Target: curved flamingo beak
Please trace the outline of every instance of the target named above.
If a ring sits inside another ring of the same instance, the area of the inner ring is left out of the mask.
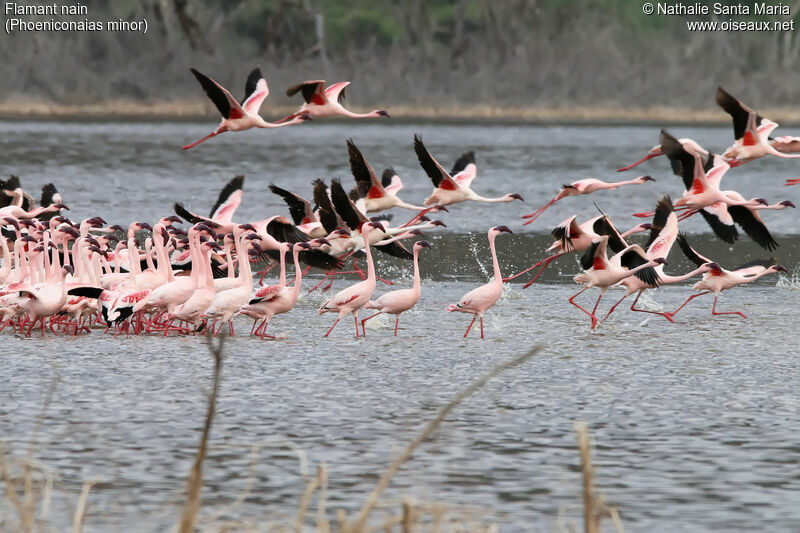
[[[653,260],[654,262],[658,264],[665,265],[667,264],[667,262],[665,258],[661,257],[662,258],[657,258]]]
[[[780,205],[782,205],[786,207],[796,208],[795,204],[791,201],[787,201],[789,200],[780,202]]]
[[[62,269],[67,271],[70,275],[74,274],[74,268],[70,265],[66,265],[62,267]]]
[[[174,223],[183,223],[183,220],[179,217],[175,215],[173,215],[166,217],[165,220]]]
[[[64,204],[55,204],[51,207],[59,208],[57,209],[69,210],[68,206],[67,206]]]
[[[391,118],[388,112],[384,110],[378,110],[377,113],[380,116],[388,118]]]
[[[139,228],[144,230],[148,230],[152,231],[152,227],[149,223],[143,222],[141,222],[137,224]]]
[[[312,241],[311,242],[316,244],[319,246],[325,245],[329,245],[329,247],[331,243],[326,239],[324,238],[319,238]]]
[[[651,181],[656,181],[653,177],[649,175],[644,175],[646,176],[641,176],[638,178],[644,182]]]
[[[782,265],[775,265],[773,268],[775,271],[784,272],[784,273],[787,272],[787,268]]]
[[[299,242],[301,243],[297,243],[296,246],[303,248],[307,250],[312,250],[312,246],[309,243],[305,242]]]
[[[16,229],[20,229],[20,226],[17,220],[13,218],[7,217],[9,218],[4,218],[4,221],[16,228]]]
[[[426,248],[431,248],[432,246],[430,242],[423,240],[416,242],[415,244],[421,247]]]
[[[254,233],[251,233],[247,235],[246,234],[245,239],[250,240],[260,240],[261,238],[258,234]]]
[[[423,234],[420,230],[416,229],[412,230],[409,230],[408,235],[422,236]]]
[[[445,223],[439,220],[436,220],[431,222],[431,225],[436,226],[447,227]]]
[[[510,228],[509,228],[506,226],[498,226],[494,228],[496,231],[503,232],[513,233]]]
[[[769,205],[766,199],[762,198],[755,198],[753,201],[759,204],[764,205]]]
[[[370,222],[369,225],[374,228],[385,232],[385,228],[382,223],[378,222]]]
[[[524,198],[520,195],[516,193],[511,193],[513,194],[508,195],[512,198],[522,201],[524,201]]]
[[[248,230],[253,232],[257,232],[256,228],[251,224],[247,223],[249,224],[243,224],[239,225],[239,228],[243,230]]]

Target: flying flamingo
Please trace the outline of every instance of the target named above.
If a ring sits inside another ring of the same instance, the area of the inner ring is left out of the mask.
[[[328,117],[338,115],[353,118],[364,118],[391,117],[386,110],[374,110],[367,113],[355,113],[345,108],[342,104],[345,97],[345,89],[350,83],[349,81],[334,83],[326,89],[324,80],[313,80],[301,83],[287,89],[286,94],[290,97],[300,92],[305,100],[298,111],[276,122],[276,124],[281,124],[288,120],[292,120],[304,115],[316,118]]]
[[[503,279],[500,270],[495,247],[495,239],[502,232],[513,233],[507,226],[498,226],[490,229],[488,233],[488,237],[493,264],[494,277],[490,282],[471,291],[462,297],[458,303],[449,306],[445,311],[468,313],[474,315],[464,335],[466,339],[476,318],[480,318],[481,339],[484,339],[483,317],[486,310],[496,304],[502,294]]]
[[[384,228],[380,222],[367,222],[362,225],[361,230],[364,241],[368,271],[366,279],[343,290],[322,304],[317,314],[338,311],[337,319],[325,335],[326,338],[345,315],[352,313],[355,321],[356,337],[359,337],[358,311],[368,302],[375,288],[376,282],[376,275],[369,243],[369,233],[374,229],[384,232]]]
[[[594,241],[605,235],[609,236],[613,244],[612,248],[621,250],[628,245],[623,241],[628,236],[652,229],[649,223],[637,225],[625,232],[620,234],[607,215],[599,215],[580,224],[577,223],[577,216],[572,216],[561,223],[552,230],[551,234],[555,240],[546,251],[555,251],[557,252],[543,259],[531,266],[503,280],[505,282],[512,280],[540,266],[540,269],[533,278],[524,284],[523,288],[527,288],[539,278],[550,263],[565,254],[582,252],[588,249]]]
[[[696,252],[689,243],[684,234],[678,234],[677,241],[679,246],[689,260],[697,264],[710,264],[711,270],[703,275],[703,279],[692,287],[699,292],[691,296],[673,312],[667,314],[671,318],[696,297],[714,292],[714,302],[712,308],[712,315],[736,315],[747,318],[745,314],[740,311],[719,312],[715,310],[720,292],[746,283],[750,283],[766,275],[788,271],[781,265],[776,265],[774,259],[751,261],[731,271],[726,270],[717,263],[712,261]]]
[[[470,187],[472,178],[457,180],[440,165],[432,156],[423,143],[420,135],[414,135],[414,149],[420,164],[433,183],[434,189],[432,193],[423,203],[427,206],[435,205],[443,206],[466,201],[475,201],[489,203],[508,202],[524,199],[518,194],[514,193],[495,198],[488,198],[477,194]]]
[[[411,205],[400,199],[397,194],[403,186],[402,182],[393,169],[385,169],[380,181],[373,168],[352,140],[348,138],[347,142],[351,171],[357,183],[356,191],[359,197],[364,199],[365,212],[381,211],[395,207],[400,207],[413,210],[424,211],[425,207]]]
[[[678,235],[678,218],[674,211],[670,197],[664,194],[658,201],[651,229],[651,233],[644,258],[637,258],[641,262],[658,257],[666,259]],[[673,322],[670,314],[637,308],[636,304],[644,290],[656,288],[662,285],[678,283],[702,273],[708,272],[712,267],[708,264],[703,264],[696,269],[679,276],[666,275],[663,271],[663,265],[654,266],[656,276],[649,279],[643,279],[637,276],[628,276],[620,282],[626,288],[625,293],[609,310],[600,323],[603,323],[628,296],[638,293],[631,307],[632,311],[649,313],[661,315]]]
[[[563,198],[580,195],[589,194],[599,190],[612,189],[627,185],[632,185],[643,184],[649,181],[656,181],[650,176],[640,176],[634,179],[616,182],[605,182],[599,179],[589,178],[573,182],[570,184],[564,184],[558,194],[546,204],[533,213],[523,216],[524,219],[529,219],[522,225],[524,226],[533,222],[552,205]]]
[[[378,312],[366,318],[361,321],[363,335],[366,337],[365,324],[368,320],[377,316],[383,313],[394,314],[396,318],[394,336],[397,336],[400,314],[410,309],[418,303],[421,291],[420,287],[421,283],[418,262],[419,251],[423,248],[430,248],[431,244],[427,241],[422,240],[415,243],[413,247],[413,287],[410,289],[404,289],[392,291],[384,294],[374,301],[369,301],[364,307],[367,309],[377,309]]]
[[[658,284],[657,275],[652,268],[657,265],[666,263],[665,259],[661,258],[648,259],[644,250],[639,245],[632,245],[617,253],[609,260],[606,252],[609,240],[609,236],[603,236],[599,241],[595,241],[581,259],[582,273],[575,276],[574,281],[585,286],[579,292],[568,299],[570,303],[588,315],[591,319],[591,328],[594,329],[599,324],[595,314],[600,301],[608,288],[629,276],[636,275],[643,279],[646,283],[654,285]],[[575,298],[590,288],[597,286],[602,289],[591,313],[576,303]]]
[[[281,123],[270,123],[264,120],[258,113],[262,103],[267,97],[269,93],[268,85],[259,68],[253,69],[246,80],[245,97],[241,104],[232,96],[230,92],[215,81],[196,70],[192,67],[191,71],[222,116],[222,120],[218,127],[208,135],[193,143],[183,146],[182,149],[187,150],[199,144],[212,137],[228,131],[244,131],[255,127],[262,128],[276,128],[301,123],[309,118],[304,114],[294,117],[290,121]]]
[[[769,155],[781,158],[799,158],[800,154],[789,154],[779,151],[769,140],[770,135],[774,129],[778,127],[777,123],[764,118],[720,87],[717,87],[716,102],[732,117],[735,143],[723,153],[723,157],[742,162],[748,161]],[[789,150],[792,143],[788,142],[785,149]]]
[[[284,201],[289,209],[292,219],[297,228],[312,238],[320,238],[325,237],[328,233],[322,225],[310,201],[296,194],[270,183],[269,187],[272,192],[284,199]]]
[[[646,156],[634,163],[624,167],[617,169],[617,172],[621,172],[629,170],[651,159],[665,154],[661,144],[659,144],[652,147]],[[700,146],[697,142],[689,138],[675,139],[690,152],[701,154],[705,162],[708,156],[708,151]],[[667,132],[662,128],[662,135]],[[730,166],[736,166],[734,163]]]

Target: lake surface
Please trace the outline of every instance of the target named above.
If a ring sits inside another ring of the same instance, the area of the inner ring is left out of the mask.
[[[352,184],[344,141],[351,136],[377,170],[392,164],[404,180],[403,199],[419,204],[432,189],[411,148],[412,134],[421,133],[430,151],[447,167],[466,149],[475,149],[479,168],[474,190],[489,197],[516,191],[527,201],[499,204],[459,204],[440,216],[449,227],[426,235],[434,249],[422,251],[423,295],[418,308],[401,317],[399,338],[392,337],[393,320],[372,320],[365,339],[354,339],[352,321],[344,319],[329,339],[321,338],[335,317],[315,313],[324,296],[313,292],[269,327],[284,340],[273,342],[248,338],[249,320],[237,320],[237,337],[228,339],[218,409],[205,468],[204,511],[209,513],[233,502],[248,485],[251,446],[260,445],[253,489],[229,519],[292,521],[303,489],[298,458],[287,442],[302,449],[312,468],[323,461],[329,468],[328,509],[357,511],[390,461],[457,392],[499,363],[542,343],[543,353],[493,381],[455,410],[395,478],[385,497],[465,506],[482,521],[499,523],[502,531],[549,531],[559,528],[561,514],[580,524],[580,472],[573,420],[587,420],[593,439],[598,490],[618,509],[629,531],[794,531],[800,522],[800,381],[796,332],[799,292],[800,235],[794,209],[763,214],[781,247],[772,254],[794,274],[794,280],[772,277],[722,295],[720,309],[743,311],[749,319],[710,316],[711,298],[698,298],[670,323],[660,317],[621,309],[596,332],[590,331],[588,318],[566,301],[577,289],[570,278],[579,271],[574,257],[562,257],[534,287],[509,284],[500,302],[486,315],[486,341],[462,337],[470,317],[445,313],[443,309],[492,275],[486,232],[491,225],[508,224],[515,233],[498,237],[498,252],[504,276],[543,258],[551,227],[574,213],[582,220],[596,215],[593,200],[624,229],[638,222],[630,213],[652,209],[659,194],[679,196],[683,188],[662,157],[638,167],[658,181],[558,202],[534,224],[523,228],[520,219],[555,195],[561,184],[587,177],[629,179],[637,175],[613,170],[640,158],[658,139],[658,126],[558,126],[318,121],[298,127],[223,135],[184,153],[179,147],[207,133],[214,123],[111,123],[45,122],[1,123],[2,173],[19,175],[25,188],[34,191],[54,181],[76,220],[100,214],[110,223],[149,222],[167,214],[176,200],[205,215],[228,178],[245,173],[245,197],[236,218],[247,222],[287,211],[266,186],[271,182],[309,197],[311,180],[336,176]],[[115,339],[98,331],[79,338],[21,338],[6,330],[0,334],[0,440],[18,454],[24,453],[51,382],[59,380],[39,433],[37,459],[59,476],[51,517],[57,530],[68,528],[82,480],[99,480],[89,496],[87,531],[163,531],[177,521],[181,492],[200,437],[212,364],[203,338],[145,336]],[[795,161],[762,160],[731,170],[724,184],[747,197],[800,201],[800,187],[783,188],[783,180],[800,175]],[[681,224],[699,250],[728,267],[769,255],[743,235],[735,246],[717,242],[700,219]],[[720,152],[732,140],[729,128],[675,126],[671,130]],[[674,309],[692,292],[689,284],[663,288],[643,299],[652,308]],[[410,263],[379,257],[378,273],[402,286],[410,285]],[[690,267],[675,249],[666,271],[679,274]],[[612,289],[601,304],[603,311],[622,294]],[[589,306],[597,294],[586,293],[579,300]],[[333,291],[352,282],[339,278]],[[408,215],[395,210],[396,222]]]

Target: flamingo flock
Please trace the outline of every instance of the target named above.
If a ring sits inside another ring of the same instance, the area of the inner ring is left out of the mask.
[[[427,239],[406,243],[446,224],[430,217],[463,202],[505,203],[524,200],[517,192],[489,198],[472,189],[478,170],[474,151],[464,152],[448,171],[428,150],[419,134],[412,139],[413,152],[434,189],[418,206],[400,199],[403,182],[392,166],[378,173],[352,138],[345,143],[355,186],[348,191],[341,179],[316,179],[307,195],[271,184],[268,189],[284,201],[290,216],[275,214],[259,220],[237,220],[237,211],[244,199],[244,176],[238,175],[225,184],[207,217],[176,198],[172,212],[152,223],[134,220],[125,227],[107,224],[100,216],[76,222],[64,216],[68,208],[53,184],[45,185],[38,203],[14,175],[0,183],[0,328],[26,334],[82,335],[99,328],[114,334],[186,335],[226,331],[235,335],[235,316],[252,318],[251,337],[274,340],[267,327],[298,305],[309,270],[315,269],[323,278],[307,291],[328,291],[338,276],[355,275],[359,280],[324,300],[317,312],[337,314],[324,336],[329,337],[342,319],[352,314],[356,337],[366,337],[366,322],[384,313],[395,317],[394,336],[399,336],[400,315],[416,307],[423,295],[420,253],[434,247]],[[769,252],[779,245],[768,230],[761,212],[796,207],[788,199],[772,205],[759,196],[748,200],[736,191],[720,189],[723,177],[735,167],[765,156],[800,158],[800,137],[769,137],[778,124],[764,118],[719,87],[716,101],[734,120],[734,144],[717,156],[689,138],[678,139],[662,129],[658,144],[640,161],[618,170],[624,171],[663,155],[669,160],[672,172],[682,179],[684,189],[677,201],[661,194],[653,211],[634,213],[637,217],[650,219],[621,232],[604,212],[580,222],[578,214],[567,218],[551,231],[554,241],[540,261],[516,274],[503,278],[495,238],[512,231],[507,224],[490,227],[487,234],[493,277],[442,311],[472,314],[464,338],[478,319],[481,339],[485,338],[484,316],[502,297],[504,283],[535,270],[524,289],[532,285],[549,265],[564,255],[579,254],[581,271],[573,279],[581,288],[567,302],[589,317],[592,330],[602,325],[626,298],[636,294],[630,310],[663,316],[669,322],[696,297],[713,293],[712,315],[747,317],[740,311],[717,311],[719,293],[786,269],[770,257],[727,270],[695,250],[678,224],[699,212],[720,240],[733,244],[738,238],[737,227]],[[258,67],[247,78],[244,98],[238,102],[225,87],[194,69],[190,70],[223,117],[219,126],[203,138],[182,148],[186,150],[222,133],[257,128],[286,127],[333,115],[360,119],[390,117],[384,109],[355,114],[342,106],[346,81],[326,87],[324,80],[308,81],[287,90],[289,96],[301,93],[305,101],[297,112],[270,124],[258,114],[270,90]],[[542,208],[523,217],[522,228],[538,220],[553,203],[574,196],[656,181],[648,174],[630,180],[610,182],[589,178],[567,184]],[[636,307],[643,292],[696,277],[703,276],[685,302],[670,313]],[[376,252],[412,262],[413,286],[376,294],[379,286],[395,284],[380,276],[373,257]],[[664,273],[674,243],[697,268],[678,275]],[[598,319],[601,300],[611,287],[622,287],[625,293]],[[591,310],[576,302],[577,297],[596,287],[599,291]],[[401,223],[394,223],[389,209],[405,210],[410,215]],[[639,233],[649,234],[644,245],[626,241]],[[264,284],[267,274],[278,268],[278,281]],[[287,256],[291,258],[291,280],[287,271]]]

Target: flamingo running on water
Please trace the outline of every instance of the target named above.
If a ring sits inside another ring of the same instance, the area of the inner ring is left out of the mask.
[[[410,309],[416,305],[419,300],[421,292],[421,284],[418,261],[419,252],[423,248],[430,248],[431,244],[427,241],[422,240],[416,242],[413,247],[413,284],[412,288],[392,291],[384,294],[374,301],[369,301],[364,307],[367,309],[375,309],[379,311],[361,321],[363,335],[366,337],[365,324],[367,321],[383,313],[392,314],[396,317],[395,323],[394,336],[397,336],[400,314]]]
[[[485,311],[497,303],[502,294],[503,279],[500,270],[495,245],[495,239],[502,232],[513,233],[507,226],[498,226],[490,229],[488,233],[488,237],[492,259],[494,276],[490,282],[471,291],[462,297],[458,303],[449,306],[445,311],[468,313],[474,315],[464,335],[466,339],[476,318],[480,318],[481,339],[484,339],[483,319]]]
[[[300,123],[308,119],[308,115],[302,114],[294,117],[289,121],[281,123],[270,123],[264,120],[258,113],[262,103],[267,97],[269,93],[268,85],[259,68],[253,69],[246,80],[245,97],[240,104],[230,92],[215,81],[196,70],[192,67],[191,71],[222,116],[222,121],[214,131],[197,141],[182,147],[183,151],[189,149],[215,136],[228,131],[244,131],[255,127],[260,128],[277,128]]]
[[[740,311],[731,311],[721,312],[715,311],[719,295],[723,291],[747,283],[751,283],[766,275],[787,271],[784,266],[775,264],[774,258],[752,261],[742,265],[731,271],[726,270],[717,263],[701,255],[692,248],[685,235],[679,234],[677,238],[678,245],[690,261],[698,265],[708,264],[713,268],[703,275],[703,279],[692,287],[699,292],[691,296],[680,306],[674,311],[666,314],[671,318],[696,297],[711,293],[715,294],[712,309],[712,315],[736,315],[747,318],[745,314]]]
[[[532,223],[552,205],[563,198],[580,195],[589,194],[599,190],[612,189],[627,185],[632,185],[643,184],[649,181],[656,181],[650,176],[640,176],[631,180],[615,182],[607,182],[597,179],[589,178],[562,185],[562,188],[556,196],[546,204],[533,213],[525,215],[521,218],[528,219],[523,225],[524,226]]]
[[[300,92],[305,101],[297,112],[277,121],[276,124],[281,124],[304,115],[317,118],[339,115],[351,118],[374,118],[383,117],[390,118],[389,112],[382,110],[374,110],[367,113],[355,113],[345,108],[342,104],[345,98],[345,88],[351,83],[348,81],[340,82],[333,84],[326,89],[324,80],[314,80],[301,83],[287,89],[286,94],[290,97]]]

